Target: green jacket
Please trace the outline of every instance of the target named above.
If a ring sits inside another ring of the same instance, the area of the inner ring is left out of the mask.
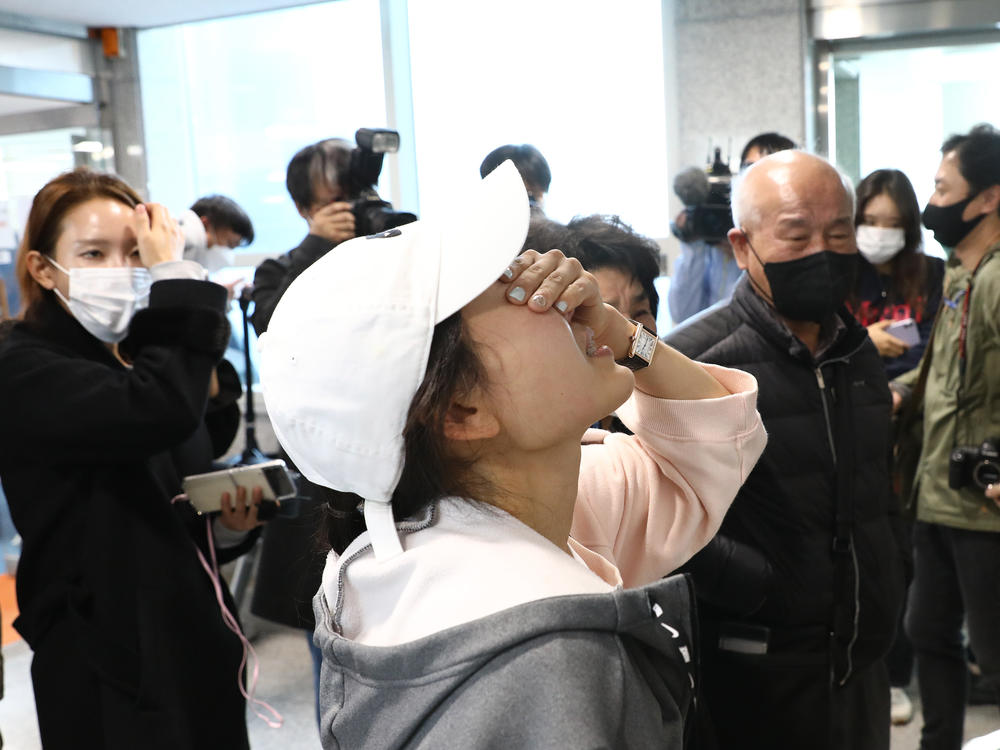
[[[923,404],[923,445],[913,485],[918,520],[971,530],[1000,532],[1000,510],[974,483],[958,491],[948,488],[950,454],[955,446],[979,446],[985,439],[1000,438],[1000,254],[999,242],[988,250],[975,274],[968,312],[965,372],[960,378],[960,330],[966,291],[974,275],[953,258],[949,261],[944,280],[944,300],[938,316],[932,346],[923,356],[932,356],[926,383]],[[894,381],[904,389],[914,387],[920,367]]]

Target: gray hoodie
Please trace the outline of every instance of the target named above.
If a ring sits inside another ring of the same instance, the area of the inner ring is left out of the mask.
[[[400,645],[381,647],[363,645],[338,635],[322,588],[314,600],[317,625],[314,640],[324,655],[321,680],[321,737],[324,749],[455,748],[682,748],[685,734],[685,718],[692,701],[694,680],[692,653],[692,593],[685,577],[674,576],[637,589],[615,590],[608,593],[560,596],[533,601]]]

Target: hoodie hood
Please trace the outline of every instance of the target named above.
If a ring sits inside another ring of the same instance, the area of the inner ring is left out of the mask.
[[[331,626],[333,617],[322,589],[314,600],[317,625],[314,641],[323,653],[321,684],[321,737],[324,748],[560,747],[681,747],[683,742],[684,720],[692,699],[694,680],[692,620],[692,593],[685,577],[675,576],[638,589],[554,597],[526,603],[401,645],[384,647],[362,645],[338,635]]]

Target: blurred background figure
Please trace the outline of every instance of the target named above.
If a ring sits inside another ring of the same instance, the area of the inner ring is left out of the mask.
[[[733,227],[730,206],[730,185],[732,174],[729,164],[721,159],[721,149],[715,148],[713,162],[705,169],[691,167],[681,171],[674,179],[674,190],[685,206],[671,225],[671,231],[681,242],[681,253],[675,263],[667,296],[672,321],[677,324],[720,301],[729,298],[742,272],[735,261],[727,233]],[[743,148],[740,159],[741,171],[765,156],[778,151],[797,148],[791,139],[776,133],[768,132],[754,136]]]
[[[551,184],[551,172],[547,161],[537,148],[529,144],[508,144],[497,148],[487,154],[480,167],[480,176],[484,178],[506,160],[511,160],[521,176],[528,194],[532,215],[544,214],[544,200]]]
[[[860,255],[856,283],[847,304],[858,321],[865,326],[885,365],[887,376],[891,379],[917,366],[925,349],[941,299],[944,264],[941,259],[923,254],[919,206],[911,183],[900,170],[879,169],[866,176],[858,185],[856,192],[856,238]],[[913,652],[902,626],[902,611],[895,640],[887,658],[891,691],[891,719],[894,724],[906,724],[913,717],[913,705],[905,689],[910,684],[913,670]],[[898,497],[909,497],[909,472],[898,462],[894,466],[893,489]],[[906,456],[912,449],[910,435],[900,435],[897,428],[896,443],[903,439]],[[910,540],[912,525],[908,513],[905,524],[905,539]],[[894,335],[894,325],[904,327]],[[919,454],[919,438],[917,434],[916,441]]]
[[[5,328],[0,348],[0,408],[6,429],[0,432],[0,478],[24,546],[16,579],[20,615],[14,625],[34,651],[31,672],[42,744],[47,748],[100,747],[248,748],[244,699],[239,684],[245,652],[219,607],[236,611],[224,582],[210,580],[199,563],[218,547],[220,563],[236,557],[256,541],[257,503],[223,494],[221,516],[200,518],[188,503],[176,502],[185,474],[211,463],[211,448],[181,447],[204,427],[207,401],[218,386],[213,377],[228,335],[225,289],[207,281],[201,265],[181,258],[180,232],[163,205],[142,203],[135,191],[118,177],[80,168],[54,178],[35,196],[16,262],[24,307],[18,324]]]
[[[233,248],[250,245],[254,239],[254,230],[250,218],[241,206],[228,197],[220,195],[209,195],[198,200],[178,217],[178,222],[184,236],[184,259],[196,261],[211,274],[225,267],[234,265]]]
[[[922,214],[922,222],[949,254],[935,331],[919,366],[893,381],[894,401],[905,419],[915,414],[923,440],[910,495],[917,515],[913,530],[914,574],[905,620],[906,631],[913,645],[923,718],[920,750],[957,750],[962,744],[969,675],[963,643],[963,622],[981,674],[981,686],[990,691],[992,705],[1000,704],[1000,598],[997,582],[1000,569],[1000,509],[989,494],[998,482],[995,466],[996,440],[1000,433],[1000,379],[1000,332],[997,327],[1000,294],[1000,130],[985,123],[944,140],[932,194]]]
[[[900,170],[879,169],[866,176],[857,186],[856,234],[860,257],[855,287],[848,303],[860,323],[868,328],[869,335],[886,364],[887,375],[891,379],[915,367],[925,348],[941,298],[945,262],[923,253],[919,206],[911,182]],[[908,343],[886,330],[891,324],[912,319],[917,337]]]
[[[254,305],[251,320],[258,337],[267,330],[274,309],[292,282],[314,263],[348,239],[377,233],[416,220],[415,214],[394,210],[375,190],[383,164],[384,154],[398,151],[399,139],[396,131],[361,129],[355,133],[356,146],[341,138],[324,139],[298,150],[287,166],[286,187],[301,217],[307,221],[308,234],[298,246],[276,258],[265,260],[256,270],[251,294]],[[311,601],[320,584],[326,554],[318,537],[325,504],[330,504],[332,513],[352,514],[360,498],[318,486],[302,478],[299,484],[300,503],[288,504],[290,509],[271,521],[264,533],[251,606],[253,614],[284,625],[302,630],[312,656],[317,720],[319,715],[318,686],[321,656],[313,643],[314,618]],[[338,546],[341,550],[352,540],[346,538]],[[281,451],[281,456],[291,465],[291,460]]]

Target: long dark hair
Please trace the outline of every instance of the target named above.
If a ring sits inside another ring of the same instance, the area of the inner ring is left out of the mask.
[[[879,169],[866,176],[857,187],[855,227],[862,223],[865,209],[869,201],[878,195],[885,194],[894,202],[899,213],[904,233],[904,247],[890,260],[892,285],[898,297],[907,303],[916,315],[923,315],[926,301],[923,297],[927,274],[926,258],[921,249],[922,242],[920,209],[912,184],[903,172],[893,169]]]
[[[459,310],[435,327],[424,378],[410,405],[404,430],[404,464],[401,477],[392,497],[393,512],[397,521],[415,516],[430,503],[443,497],[476,494],[483,485],[470,474],[471,462],[453,454],[448,450],[444,432],[445,415],[454,398],[486,386],[485,369],[467,333]],[[324,537],[338,554],[366,528],[358,505],[360,497],[333,492],[328,498]]]

